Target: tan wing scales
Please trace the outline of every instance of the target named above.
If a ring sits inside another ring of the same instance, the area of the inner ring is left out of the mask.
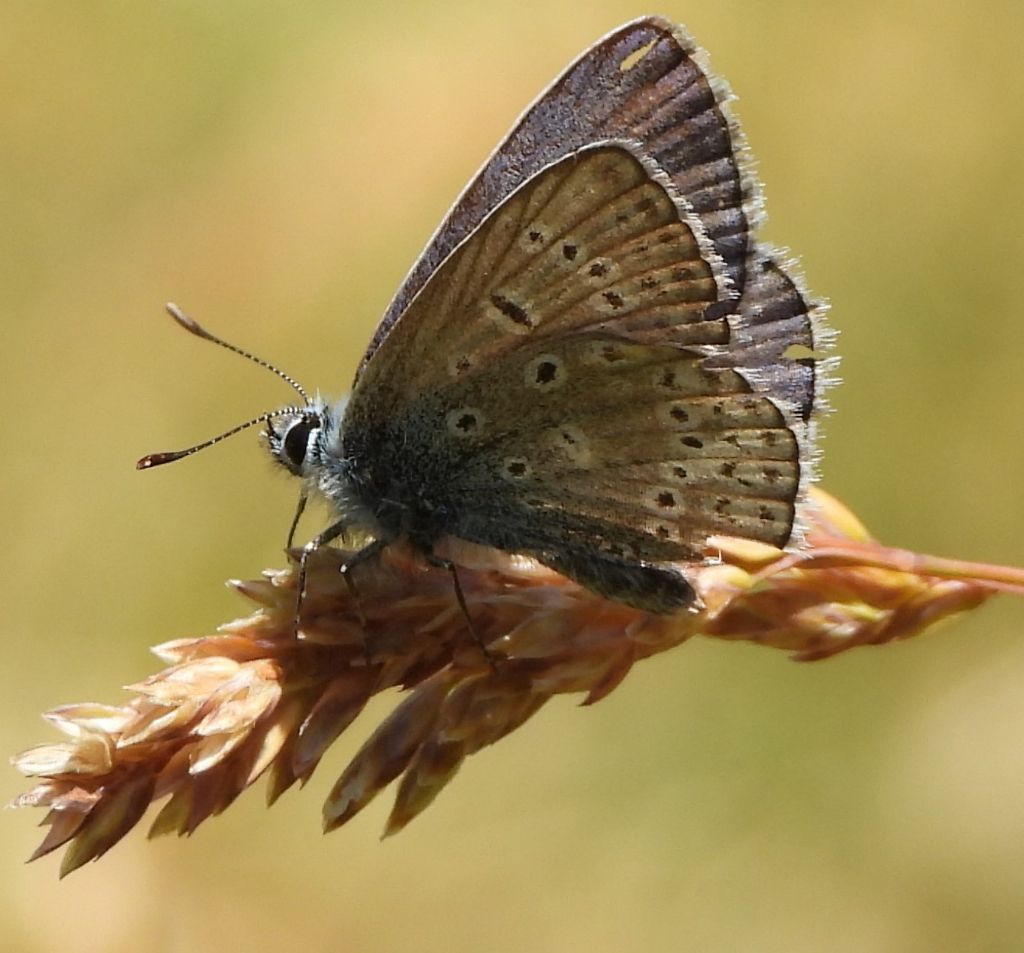
[[[726,294],[715,256],[700,233],[700,225],[670,193],[670,186],[622,145],[605,145],[584,150],[549,167],[512,194],[439,268],[374,355],[358,381],[350,413],[358,414],[360,393],[372,392],[378,408],[400,413],[401,406],[438,387],[439,380],[456,381],[530,341],[593,329],[641,339],[648,335],[682,345],[726,343],[729,333],[725,320],[704,320],[706,308]]]
[[[471,435],[459,491],[473,498],[471,537],[484,543],[479,500],[484,494],[495,512],[514,512],[515,524],[555,522],[565,517],[591,524],[598,540],[632,539],[631,550],[638,559],[699,560],[709,534],[730,534],[783,546],[792,531],[795,498],[800,477],[799,447],[780,410],[769,398],[753,393],[742,376],[730,368],[706,368],[703,356],[689,351],[582,334],[549,341],[537,341],[492,363],[485,374],[471,375],[436,396],[442,407],[471,408],[481,426]]]

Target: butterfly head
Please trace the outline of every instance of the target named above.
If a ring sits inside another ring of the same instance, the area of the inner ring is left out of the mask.
[[[320,467],[323,457],[325,441],[332,425],[332,414],[323,400],[316,396],[306,407],[292,407],[279,412],[268,418],[265,434],[269,450],[273,458],[293,475],[306,479],[314,477]]]
[[[352,471],[352,462],[345,457],[342,448],[342,434],[347,397],[331,406],[318,395],[308,400],[305,406],[289,407],[267,416],[265,435],[267,447],[274,460],[302,482],[300,514],[311,496],[320,496],[335,510],[338,520],[335,526],[366,533],[375,538],[392,538],[398,534],[395,527],[381,522],[374,508],[367,504]]]
[[[285,408],[267,416],[265,435],[267,447],[273,459],[292,474],[315,484],[323,478],[327,470],[336,470],[331,464],[336,463],[340,455],[339,447],[347,397],[332,405],[318,394],[308,400],[305,406],[294,406]]]

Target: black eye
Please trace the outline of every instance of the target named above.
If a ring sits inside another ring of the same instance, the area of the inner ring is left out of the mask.
[[[312,428],[312,421],[303,418],[290,427],[284,438],[283,447],[283,454],[288,462],[298,468],[303,463],[307,450],[309,433]]]

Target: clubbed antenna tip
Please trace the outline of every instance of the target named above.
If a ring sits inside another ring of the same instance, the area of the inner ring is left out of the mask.
[[[218,339],[181,310],[179,306],[172,302],[168,302],[165,306],[167,312],[182,328],[197,336],[209,340],[220,343]]]

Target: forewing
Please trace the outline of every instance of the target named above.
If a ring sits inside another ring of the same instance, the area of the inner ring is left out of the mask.
[[[556,80],[522,116],[451,209],[400,288],[375,333],[362,363],[366,364],[437,268],[481,223],[495,207],[543,169],[601,140],[630,141],[637,155],[650,159],[665,175],[696,216],[737,292],[744,284],[749,231],[761,202],[753,179],[746,170],[749,165],[745,143],[727,108],[731,95],[725,84],[709,73],[695,44],[682,28],[658,17],[649,17],[624,25],[593,45]]]
[[[692,213],[661,171],[619,142],[588,147],[546,168],[506,198],[433,274],[359,376],[347,417],[356,427],[365,418],[400,414],[404,405],[463,376],[485,373],[500,356],[536,340],[597,331],[641,341],[654,340],[682,346],[725,345],[730,339],[726,318],[708,318],[707,310],[726,294],[721,263]]]

